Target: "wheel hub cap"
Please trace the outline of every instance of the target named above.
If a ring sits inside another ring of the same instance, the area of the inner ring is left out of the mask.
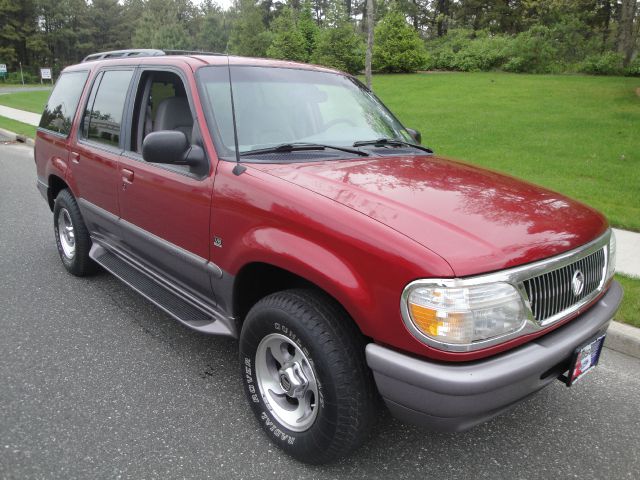
[[[301,432],[309,429],[317,417],[318,409],[318,386],[310,360],[298,345],[285,335],[279,334],[270,334],[262,339],[256,351],[255,366],[256,379],[262,399],[273,416],[282,426],[292,431]]]
[[[280,384],[282,388],[288,396],[296,398],[301,398],[306,391],[309,383],[302,369],[298,363],[294,362],[288,364],[279,371],[280,379]]]
[[[58,236],[63,253],[68,259],[72,259],[75,254],[76,243],[75,238],[75,233],[73,224],[71,220],[69,212],[63,207],[59,212],[57,222]]]

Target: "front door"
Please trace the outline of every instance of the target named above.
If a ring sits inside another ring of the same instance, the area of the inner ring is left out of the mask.
[[[153,131],[166,130],[182,131],[191,139],[193,128],[193,116],[182,78],[175,71],[143,70],[140,75],[132,110],[130,135],[127,135],[125,151],[119,162],[119,191],[120,224],[125,245],[129,251],[149,269],[188,293],[197,295],[208,301],[212,300],[210,275],[216,273],[209,263],[209,225],[212,185],[213,180],[208,174],[199,176],[192,173],[187,166],[153,164],[142,160],[141,149],[144,137]]]

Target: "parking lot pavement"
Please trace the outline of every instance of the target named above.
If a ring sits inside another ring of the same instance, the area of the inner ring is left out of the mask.
[[[143,478],[191,478],[330,479],[389,478],[620,479],[640,477],[640,447],[640,361],[605,349],[600,367],[571,389],[557,383],[494,421],[462,434],[431,433],[399,423],[382,411],[371,440],[354,455],[328,467],[310,467],[289,459],[269,443],[254,420],[242,392],[237,365],[237,347],[233,340],[206,336],[188,330],[104,272],[86,280],[69,276],[60,264],[53,241],[51,213],[35,188],[35,170],[31,149],[20,145],[0,145],[0,479]]]

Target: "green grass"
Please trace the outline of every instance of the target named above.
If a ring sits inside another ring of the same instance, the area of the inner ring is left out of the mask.
[[[32,91],[4,94],[0,95],[0,105],[6,106],[35,113],[42,113],[51,91],[46,90],[44,91]]]
[[[640,79],[617,77],[530,75],[498,73],[438,73],[428,74],[374,76],[373,89],[406,126],[421,130],[423,143],[433,148],[439,154],[468,161],[517,176],[580,200],[603,212],[615,226],[640,232],[640,97],[634,91],[640,87]]]
[[[11,131],[18,134],[27,136],[31,138],[35,138],[36,127],[20,122],[0,116],[0,128]]]
[[[434,148],[437,153],[502,171],[547,187],[589,204],[606,214],[613,225],[622,228],[640,231],[640,97],[634,91],[640,87],[640,80],[636,78],[565,75],[532,75],[497,73],[438,73],[406,75],[374,75],[374,90],[405,124],[422,132],[423,143]],[[0,95],[0,104],[40,114],[49,94],[48,90]]]
[[[640,279],[636,278],[632,278],[620,275],[616,275],[616,279],[620,282],[624,290],[623,304],[615,318],[617,321],[626,323],[640,328]]]

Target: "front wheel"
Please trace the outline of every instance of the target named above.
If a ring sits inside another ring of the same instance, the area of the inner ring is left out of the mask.
[[[311,290],[290,290],[269,295],[257,303],[250,311],[243,325],[240,341],[241,371],[249,403],[266,433],[275,444],[292,456],[304,462],[317,464],[329,462],[352,451],[364,441],[374,419],[375,393],[372,376],[365,363],[363,338],[344,310],[325,294]]]

